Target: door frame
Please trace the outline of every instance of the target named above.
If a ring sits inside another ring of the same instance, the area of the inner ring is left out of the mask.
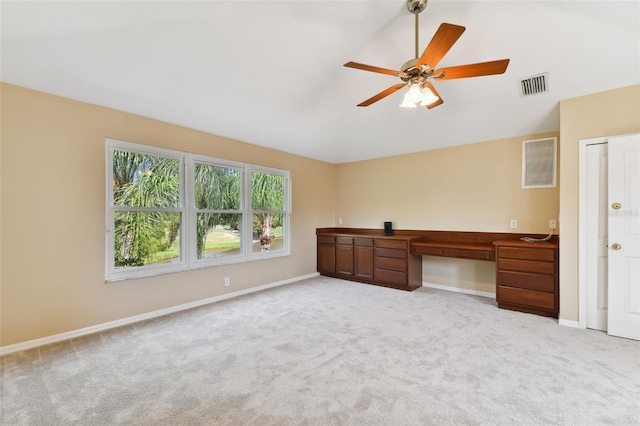
[[[578,140],[579,154],[579,164],[578,199],[578,328],[586,329],[586,291],[587,262],[586,255],[587,250],[586,243],[587,238],[586,223],[586,180],[587,176],[586,172],[587,150],[588,145],[608,143],[610,138],[633,135],[637,133],[628,133],[630,134],[612,135],[602,137],[582,139]]]
[[[586,283],[587,271],[587,247],[586,243],[587,239],[586,218],[587,187],[586,189],[587,173],[586,167],[587,161],[587,146],[590,145],[608,143],[608,139],[613,136],[584,139],[579,139],[579,172],[578,195],[579,204],[578,209],[578,328],[586,329],[587,307],[586,295],[587,293]]]

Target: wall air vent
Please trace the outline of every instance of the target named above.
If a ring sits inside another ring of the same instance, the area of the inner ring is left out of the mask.
[[[520,90],[522,96],[529,96],[541,93],[545,93],[548,92],[548,73],[543,73],[520,81]]]
[[[551,137],[549,138],[523,141],[522,150],[522,188],[548,188],[556,186],[557,146],[557,138]]]

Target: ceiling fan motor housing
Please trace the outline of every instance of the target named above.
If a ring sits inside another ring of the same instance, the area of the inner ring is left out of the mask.
[[[428,0],[407,0],[407,9],[412,13],[419,13],[423,11],[426,8]]]
[[[428,65],[424,64],[419,69],[417,66],[418,59],[413,59],[408,61],[402,65],[401,70],[405,75],[399,75],[402,80],[410,85],[411,84],[417,83],[421,86],[430,78],[434,77],[434,70],[429,67]]]

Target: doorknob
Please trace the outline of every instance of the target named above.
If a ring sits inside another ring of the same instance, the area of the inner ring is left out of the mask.
[[[617,243],[613,243],[615,244],[612,244],[611,248],[614,250],[619,250],[621,249],[621,245]]]
[[[621,204],[617,202],[616,202],[612,204],[612,208],[615,210],[619,210],[621,208]]]

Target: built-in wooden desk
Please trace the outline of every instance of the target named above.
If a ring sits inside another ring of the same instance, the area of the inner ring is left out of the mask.
[[[412,253],[422,255],[449,257],[491,261],[495,260],[495,251],[492,245],[469,244],[463,243],[428,242],[417,242],[411,244]]]
[[[495,261],[495,249],[492,242],[498,239],[507,239],[504,234],[500,233],[469,232],[455,231],[415,231],[417,235],[421,237],[420,241],[412,244],[412,252],[419,255],[437,256],[480,260]],[[521,238],[514,234],[505,234],[507,235],[515,235],[512,238]]]
[[[317,267],[320,274],[406,290],[414,290],[422,285],[422,256],[427,255],[498,262],[496,275],[497,285],[496,295],[499,307],[554,317],[558,317],[558,235],[553,236],[549,242],[522,242],[524,236],[543,239],[544,235],[530,234],[448,231],[412,230],[394,230],[392,235],[385,235],[381,229],[345,228],[317,228]]]

